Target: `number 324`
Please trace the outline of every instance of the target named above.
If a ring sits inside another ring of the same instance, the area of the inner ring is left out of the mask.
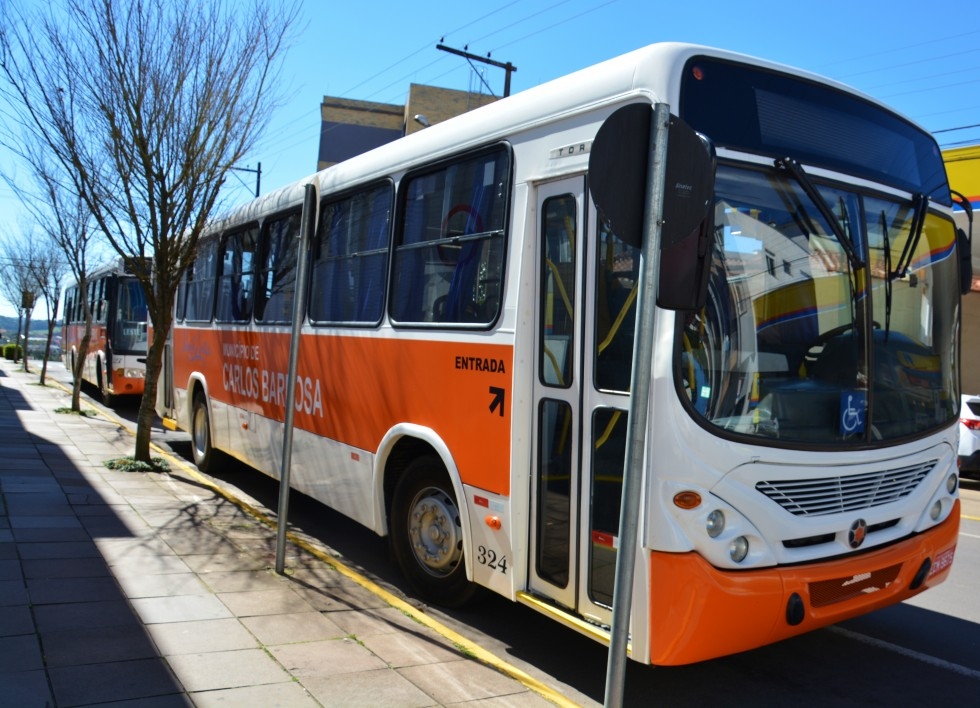
[[[502,556],[498,557],[496,551],[489,549],[481,545],[478,548],[477,560],[479,564],[486,566],[493,570],[499,571],[503,574],[507,573],[508,564],[506,556]]]

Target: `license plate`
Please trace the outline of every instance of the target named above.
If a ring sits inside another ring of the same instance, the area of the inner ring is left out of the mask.
[[[929,572],[928,577],[931,577],[947,569],[952,565],[955,550],[955,546],[943,552],[935,558]]]

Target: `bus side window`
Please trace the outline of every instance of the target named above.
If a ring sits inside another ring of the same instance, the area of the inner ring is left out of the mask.
[[[389,245],[391,207],[393,196],[390,183],[339,200],[324,204],[313,249],[311,280],[310,321],[318,323],[351,323],[374,324],[379,322],[383,312]]]
[[[216,313],[216,322],[247,322],[251,319],[253,302],[254,284],[255,251],[257,243],[258,227],[251,228],[228,235],[224,241],[218,289],[218,299]]]
[[[510,156],[506,149],[498,148],[427,173],[406,178],[402,192],[403,217],[394,252],[390,309],[393,321],[401,323],[490,324],[496,319],[502,300],[506,213],[510,189]]]
[[[210,321],[213,315],[218,241],[200,242],[197,257],[188,272],[186,280],[184,304],[185,310],[184,314],[187,320],[203,322]]]
[[[297,236],[301,218],[300,212],[296,212],[265,223],[263,230],[263,251],[259,282],[260,296],[255,306],[255,317],[257,322],[268,323],[286,323],[291,321],[295,287],[298,240]]]

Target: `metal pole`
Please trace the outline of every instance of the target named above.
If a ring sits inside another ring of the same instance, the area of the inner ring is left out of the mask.
[[[641,264],[636,317],[636,343],[633,356],[628,428],[628,443],[625,457],[619,535],[619,547],[616,560],[613,609],[604,705],[610,708],[622,707],[634,574],[635,570],[639,512],[642,486],[644,453],[648,430],[647,424],[650,395],[650,374],[652,358],[663,207],[669,121],[669,106],[659,103],[654,106],[649,145],[651,151],[644,204],[643,229],[644,236],[640,256]]]
[[[315,215],[317,204],[317,190],[315,184],[307,184],[305,188],[304,203],[301,222],[297,255],[297,273],[294,294],[292,320],[292,328],[287,378],[286,408],[285,412],[277,526],[276,559],[275,571],[280,575],[284,573],[284,562],[289,500],[291,463],[295,409],[295,385],[297,374],[301,327],[305,311],[305,294],[307,290],[309,241],[315,224]]]

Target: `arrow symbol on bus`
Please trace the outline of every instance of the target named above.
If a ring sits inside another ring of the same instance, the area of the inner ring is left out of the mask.
[[[492,414],[499,406],[499,416],[504,417],[504,411],[505,389],[501,387],[489,386],[489,391],[494,397],[489,406],[489,410]]]

